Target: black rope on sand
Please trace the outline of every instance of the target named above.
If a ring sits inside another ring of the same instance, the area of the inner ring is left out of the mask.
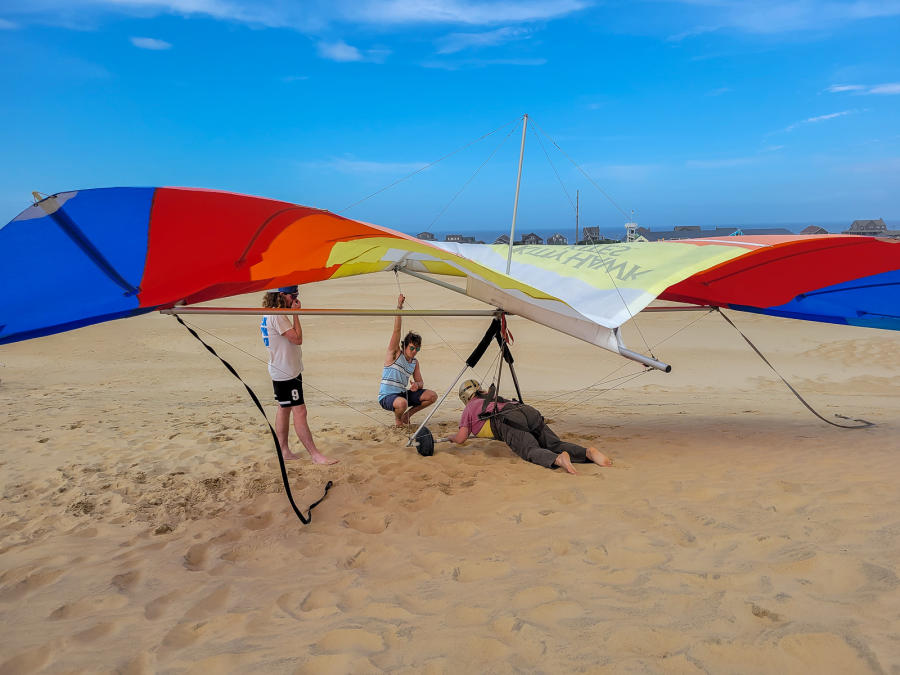
[[[296,504],[292,494],[280,445],[277,435],[254,391],[243,380],[234,368],[226,361],[190,327],[176,313],[175,318],[182,325],[213,355],[220,360],[225,367],[243,384],[256,406],[260,411],[269,427],[276,450],[281,472],[284,488],[290,503],[295,513],[305,526],[311,522],[311,510],[322,502],[333,484],[331,480],[327,481],[322,497],[308,507],[305,517]]]
[[[740,329],[717,307],[716,310],[743,338],[752,349],[762,360],[782,381],[802,404],[813,414],[822,421],[834,426],[847,429],[858,429],[876,426],[874,423],[861,419],[848,417],[843,415],[835,414],[837,418],[849,420],[861,423],[857,425],[847,425],[834,422],[826,418],[816,411],[782,375],[775,368],[760,351]]]

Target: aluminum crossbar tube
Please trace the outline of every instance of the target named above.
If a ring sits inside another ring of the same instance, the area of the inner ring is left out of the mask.
[[[706,305],[686,305],[684,306],[648,306],[641,310],[641,313],[648,312],[673,312],[696,311],[710,311],[715,309],[715,307]]]
[[[452,384],[437,402],[425,419],[416,430],[415,433],[410,436],[406,447],[412,446],[416,437],[421,430],[427,423],[442,404],[447,397],[465,373],[469,366],[466,363]]]
[[[462,310],[429,309],[419,310],[373,309],[290,309],[256,308],[200,307],[190,307],[186,306],[158,310],[162,314],[178,315],[185,314],[234,315],[272,315],[276,314],[295,315],[350,316],[414,316],[459,317],[463,316],[484,317],[495,316],[499,310],[484,310],[480,309]]]
[[[672,366],[663,362],[654,359],[620,346],[618,352],[618,353],[624,357],[662,371],[668,373],[672,371]]]
[[[395,270],[420,279],[440,286],[464,295],[467,295],[466,290],[448,282],[437,279],[425,274],[407,269],[405,266],[396,266]]]

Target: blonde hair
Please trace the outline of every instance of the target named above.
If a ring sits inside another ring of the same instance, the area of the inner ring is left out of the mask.
[[[285,297],[280,291],[269,291],[264,294],[262,302],[262,307],[267,308],[277,308],[279,309],[290,308]]]

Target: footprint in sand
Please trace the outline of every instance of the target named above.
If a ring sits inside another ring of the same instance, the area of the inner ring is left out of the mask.
[[[36,572],[29,575],[24,579],[7,588],[0,589],[0,600],[6,601],[19,599],[29,594],[38,589],[48,585],[55,581],[63,574],[63,570],[55,570],[49,569]]]
[[[203,570],[206,564],[209,545],[208,543],[192,545],[184,555],[183,566],[189,570],[194,571]]]
[[[111,583],[118,591],[125,593],[132,591],[138,582],[141,576],[140,572],[136,570],[132,570],[121,574],[116,575],[111,579]]]
[[[182,591],[173,591],[152,601],[145,606],[144,616],[149,620],[155,620],[162,616],[173,600],[182,595]]]
[[[36,673],[48,663],[54,650],[48,646],[44,645],[21,652],[8,660],[0,664],[0,675],[19,675],[27,673]]]
[[[230,584],[225,584],[202,599],[187,611],[184,618],[193,621],[202,619],[213,614],[220,613],[224,608],[229,597],[231,588]]]
[[[267,528],[274,522],[274,515],[268,511],[267,512],[249,517],[243,521],[243,525],[246,529],[254,531],[262,530]]]
[[[128,604],[128,600],[120,595],[96,595],[70,603],[63,604],[51,612],[48,618],[52,620],[81,618],[105,611],[119,609]]]
[[[385,531],[392,520],[392,515],[388,514],[380,515],[370,514],[363,512],[352,512],[344,515],[342,522],[344,526],[368,534],[379,534]]]
[[[335,629],[324,634],[322,638],[316,643],[315,648],[321,652],[342,654],[349,653],[371,653],[383,651],[386,647],[383,637],[379,634],[359,629]]]
[[[116,625],[114,622],[100,622],[83,631],[78,632],[73,636],[76,641],[85,643],[89,643],[111,635],[116,631]]]

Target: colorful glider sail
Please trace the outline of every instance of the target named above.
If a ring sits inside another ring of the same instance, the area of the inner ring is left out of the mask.
[[[188,188],[103,188],[56,194],[30,207],[0,230],[0,344],[42,336],[121,317],[291,284],[300,284],[403,267],[414,272],[463,276],[468,295],[622,354],[623,347],[616,329],[657,297],[697,304],[710,304],[789,317],[900,330],[900,242],[851,236],[737,237],[599,246],[515,246],[510,276],[505,274],[507,249],[501,246],[433,244],[384,228],[348,219],[322,210],[252,196]]]

